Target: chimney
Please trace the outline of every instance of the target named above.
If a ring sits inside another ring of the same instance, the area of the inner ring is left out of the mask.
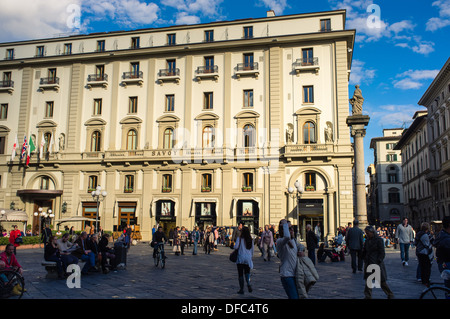
[[[275,15],[275,14],[274,10],[270,10],[268,11],[267,12],[267,17],[274,17]]]

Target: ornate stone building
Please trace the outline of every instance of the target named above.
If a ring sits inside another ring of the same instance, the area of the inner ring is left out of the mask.
[[[195,225],[234,226],[241,220],[255,229],[266,224],[277,224],[281,218],[289,218],[304,233],[304,224],[322,222],[324,236],[331,236],[337,227],[353,220],[352,164],[353,156],[350,133],[345,121],[349,113],[348,83],[351,67],[355,30],[345,30],[345,10],[326,12],[277,16],[193,25],[80,35],[0,44],[0,102],[1,106],[0,131],[0,206],[25,210],[33,227],[38,227],[39,221],[33,212],[52,209],[56,220],[71,216],[97,217],[104,230],[117,230],[126,224],[139,225],[144,239],[149,240],[153,224],[162,224],[167,230],[177,225],[191,229]],[[20,155],[25,135],[35,146],[28,164]],[[287,191],[298,180],[304,187],[298,207],[294,196]],[[108,192],[98,206],[90,193],[100,186]],[[16,136],[18,140],[17,157],[11,159]],[[77,229],[85,226],[75,223]]]

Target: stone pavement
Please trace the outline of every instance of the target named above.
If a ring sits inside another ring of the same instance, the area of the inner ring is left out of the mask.
[[[81,277],[81,288],[68,288],[66,280],[48,279],[44,267],[40,265],[43,258],[43,249],[17,250],[17,258],[24,268],[24,275],[27,291],[21,299],[171,299],[287,299],[281,284],[278,271],[279,261],[276,257],[269,262],[264,262],[258,249],[254,256],[254,269],[252,273],[253,292],[237,295],[238,283],[236,266],[228,260],[231,248],[219,246],[219,250],[205,256],[200,246],[198,255],[192,255],[192,248],[188,248],[183,256],[175,256],[170,246],[166,244],[167,262],[165,269],[155,268],[152,257],[152,249],[147,242],[141,242],[130,248],[127,257],[127,269],[107,274],[94,273]],[[352,273],[350,263],[350,255],[344,262],[332,263],[328,261],[316,265],[320,278],[310,292],[310,299],[362,299],[364,287],[362,272]],[[387,249],[385,262],[388,275],[388,283],[398,299],[418,299],[425,287],[416,280],[416,272],[417,262],[414,249],[410,249],[410,261],[407,267],[402,266],[398,249]],[[433,263],[431,281],[441,283],[436,263]],[[373,299],[386,299],[384,293],[379,289],[373,289]]]

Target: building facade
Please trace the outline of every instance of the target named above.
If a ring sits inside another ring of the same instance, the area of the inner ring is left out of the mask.
[[[403,132],[402,136],[397,144],[396,149],[401,150],[403,179],[403,184],[404,212],[410,223],[415,228],[420,228],[420,224],[425,221],[429,222],[433,220],[432,208],[433,204],[431,193],[431,185],[427,178],[429,171],[429,151],[427,139],[427,111],[416,111],[413,117],[413,122],[409,128]]]
[[[398,223],[403,215],[403,199],[401,155],[399,151],[395,149],[396,145],[401,137],[403,129],[399,128],[383,129],[383,137],[372,138],[370,148],[374,150],[374,164],[368,168],[371,183],[369,188],[370,192],[369,198],[371,213],[369,214],[373,223],[377,224],[384,223]]]
[[[429,217],[427,221],[440,220],[445,216],[450,216],[450,156],[448,143],[450,136],[450,124],[449,120],[450,112],[450,59],[448,59],[438,74],[420,100],[418,104],[427,108],[427,129],[428,147],[429,151],[428,160],[429,165],[426,169],[426,179],[429,183],[431,200],[431,205],[425,215]]]
[[[167,230],[181,224],[191,230],[196,225],[233,226],[242,220],[253,229],[287,218],[304,234],[304,224],[322,222],[324,236],[332,235],[336,227],[353,220],[352,164],[353,154],[349,131],[345,121],[349,114],[348,87],[355,31],[345,29],[345,10],[282,16],[269,15],[263,18],[121,32],[102,33],[0,44],[0,71],[2,78],[0,89],[1,116],[0,121],[0,206],[25,210],[35,230],[40,221],[33,212],[52,209],[56,220],[71,216],[97,217],[104,230],[119,230],[126,224],[139,225],[144,240],[150,239],[152,225],[161,224]],[[298,180],[303,186],[297,214],[296,198],[286,190]],[[25,138],[34,145],[28,165],[26,156],[21,160],[21,149]],[[108,192],[98,205],[91,194],[98,186]],[[78,229],[85,225],[75,224]]]

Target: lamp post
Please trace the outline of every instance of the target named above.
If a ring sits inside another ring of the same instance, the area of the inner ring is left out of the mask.
[[[97,204],[96,221],[96,232],[98,232],[98,225],[99,209],[99,205],[100,197],[101,195],[103,200],[107,195],[107,193],[104,189],[103,191],[101,185],[97,186],[96,190],[91,193],[92,196],[95,201],[96,199]]]
[[[43,216],[44,218],[45,212],[43,212],[43,208],[41,207],[39,207],[38,210],[40,212],[34,212],[33,216],[39,217],[39,227],[38,231],[39,231],[38,233],[39,239],[41,235],[41,220]],[[40,243],[40,239],[39,240]]]
[[[294,182],[295,189],[293,188],[294,187],[288,187],[288,190],[289,194],[295,196],[297,204],[297,225],[298,229],[297,236],[298,238],[300,235],[300,229],[299,210],[299,206],[301,194],[303,193],[303,187],[299,181],[297,179],[295,183]],[[297,191],[294,193],[295,190]]]

